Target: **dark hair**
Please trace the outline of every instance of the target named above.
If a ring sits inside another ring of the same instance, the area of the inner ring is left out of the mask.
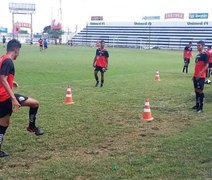
[[[105,43],[105,41],[103,40],[101,40],[100,43]]]
[[[203,47],[205,44],[205,42],[201,40],[197,42],[197,44],[201,44]]]
[[[208,48],[211,49],[211,45],[208,45]]]
[[[20,49],[21,48],[21,44],[18,40],[14,39],[13,39],[9,41],[7,45],[7,52],[10,52],[15,50],[16,49]]]

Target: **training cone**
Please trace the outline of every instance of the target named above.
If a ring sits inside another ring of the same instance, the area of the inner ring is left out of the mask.
[[[151,114],[150,106],[149,99],[146,99],[144,108],[144,112],[143,113],[140,117],[140,119],[147,121],[150,121],[154,119]]]
[[[155,75],[155,79],[156,81],[160,81],[160,78],[159,71],[156,71]]]
[[[74,104],[72,96],[72,93],[70,85],[67,86],[66,96],[64,100],[64,103],[67,104]]]

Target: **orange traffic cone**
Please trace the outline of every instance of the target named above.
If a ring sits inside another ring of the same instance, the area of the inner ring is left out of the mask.
[[[66,104],[74,104],[72,96],[72,93],[70,85],[68,85],[67,88],[66,96],[64,102]]]
[[[160,78],[159,71],[156,71],[155,75],[155,79],[156,81],[160,81]]]
[[[150,106],[149,101],[149,99],[146,99],[144,109],[143,115],[141,115],[140,119],[147,121],[150,121],[154,119],[151,114]]]

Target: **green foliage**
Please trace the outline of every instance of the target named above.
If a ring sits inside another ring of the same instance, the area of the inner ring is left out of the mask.
[[[17,92],[39,99],[40,106],[37,124],[45,129],[45,135],[38,137],[26,131],[28,109],[23,107],[20,111],[12,115],[11,125],[5,137],[3,149],[12,154],[7,158],[0,159],[0,179],[58,179],[91,180],[128,179],[132,180],[151,179],[212,179],[212,168],[212,119],[212,89],[211,85],[205,85],[205,92],[206,98],[203,114],[198,114],[190,110],[194,103],[193,85],[191,79],[195,62],[191,61],[188,74],[182,74],[182,52],[172,51],[125,49],[108,49],[110,54],[108,70],[105,75],[105,84],[103,88],[94,87],[95,83],[92,64],[95,53],[95,48],[86,48],[50,45],[46,52],[40,52],[38,46],[23,46],[19,58],[15,61],[16,71],[16,80],[20,86]],[[154,120],[150,122],[145,122],[139,118],[143,111],[145,98],[150,98],[151,110]],[[75,104],[66,106],[63,102],[66,92],[66,87],[70,83]],[[160,72],[161,82],[155,81],[154,76],[156,71]]]
[[[47,26],[43,29],[43,33],[47,33],[51,39],[52,38],[57,39],[58,38],[63,34],[65,33],[61,30],[57,30],[51,29],[51,28],[50,24],[49,26]]]

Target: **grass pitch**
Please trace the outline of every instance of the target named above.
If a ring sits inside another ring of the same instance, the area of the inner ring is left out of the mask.
[[[23,107],[19,112],[12,114],[11,125],[6,134],[3,149],[11,153],[9,157],[0,159],[0,179],[62,179],[85,180],[99,179],[103,180],[116,179],[130,179],[134,180],[147,179],[212,179],[212,85],[205,85],[205,91],[206,99],[203,113],[197,114],[190,109],[195,103],[191,78],[193,73],[194,61],[190,61],[189,74],[182,74],[182,52],[171,51],[125,49],[108,49],[110,55],[109,62],[109,69],[106,73],[104,88],[95,87],[92,64],[95,53],[95,48],[90,48],[59,46],[51,45],[46,52],[39,52],[39,46],[23,46],[20,56],[15,63],[16,69],[16,80],[20,86],[17,92],[37,99],[41,102],[37,120],[37,125],[45,130],[45,134],[41,137],[37,137],[33,134],[29,134],[26,130],[28,122],[28,109]],[[150,98],[151,109],[154,120],[150,122],[141,121],[139,117],[143,112],[145,98]],[[63,103],[66,93],[66,85],[71,85],[74,105],[67,105]],[[160,71],[160,82],[154,80],[155,71]]]

